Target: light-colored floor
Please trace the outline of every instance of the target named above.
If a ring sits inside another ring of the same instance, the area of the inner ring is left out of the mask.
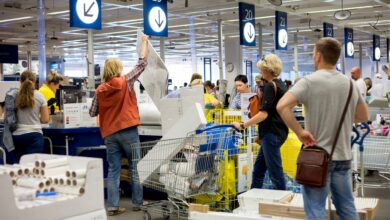
[[[375,220],[386,220],[390,219],[390,188],[366,188],[365,191],[365,197],[373,197],[378,198],[380,199],[378,211]],[[120,202],[120,206],[127,208],[126,212],[120,215],[111,217],[108,217],[108,220],[142,220],[143,218],[143,213],[142,211],[138,212],[133,212],[131,209],[131,199],[127,197],[123,197]],[[155,220],[163,220],[162,215],[152,215],[152,219]],[[170,218],[173,219],[177,219],[175,218]]]

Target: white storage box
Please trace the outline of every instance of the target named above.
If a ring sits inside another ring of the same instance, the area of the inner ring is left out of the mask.
[[[240,210],[251,212],[256,211],[257,213],[258,209],[258,204],[262,201],[278,203],[286,203],[290,200],[293,195],[293,192],[289,191],[276,190],[262,189],[252,189],[248,191],[239,195],[238,196],[238,200],[240,208]]]

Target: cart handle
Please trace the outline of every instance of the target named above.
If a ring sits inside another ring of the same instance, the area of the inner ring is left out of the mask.
[[[357,140],[358,141],[360,137],[360,133],[359,132],[355,126],[353,126],[353,131],[356,135],[353,139],[352,137],[351,146],[353,146],[356,142],[357,144]]]
[[[236,131],[240,131],[233,126],[235,125],[229,124],[223,124],[221,125],[217,125],[204,128],[200,129],[198,129],[194,132],[196,132],[196,134],[200,134],[205,132],[211,130],[222,128],[232,128],[236,130]]]
[[[366,136],[370,133],[370,129],[369,125],[365,122],[361,124],[362,127],[366,129],[366,131],[362,136],[358,142],[359,142],[359,149],[362,153],[364,149],[364,147],[363,142]]]

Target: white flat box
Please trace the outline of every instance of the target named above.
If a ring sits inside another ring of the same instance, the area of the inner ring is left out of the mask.
[[[257,211],[259,206],[257,205],[262,201],[278,203],[285,203],[289,201],[293,195],[293,192],[289,191],[276,190],[264,189],[252,189],[242,194],[238,195],[238,200],[240,208],[248,211],[252,212],[255,210]]]

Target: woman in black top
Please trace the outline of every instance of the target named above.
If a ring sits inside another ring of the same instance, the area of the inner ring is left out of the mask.
[[[262,188],[265,174],[267,169],[274,188],[274,189],[285,190],[286,188],[281,159],[280,148],[286,140],[288,133],[288,129],[275,108],[278,102],[287,90],[286,84],[279,79],[278,78],[281,72],[282,66],[280,58],[274,54],[269,54],[261,59],[257,64],[257,66],[260,70],[263,78],[267,82],[264,87],[261,108],[258,114],[257,114],[245,123],[233,122],[234,126],[239,129],[243,129],[255,124],[259,123],[259,136],[262,140],[261,147],[254,166],[252,183],[251,188]]]

